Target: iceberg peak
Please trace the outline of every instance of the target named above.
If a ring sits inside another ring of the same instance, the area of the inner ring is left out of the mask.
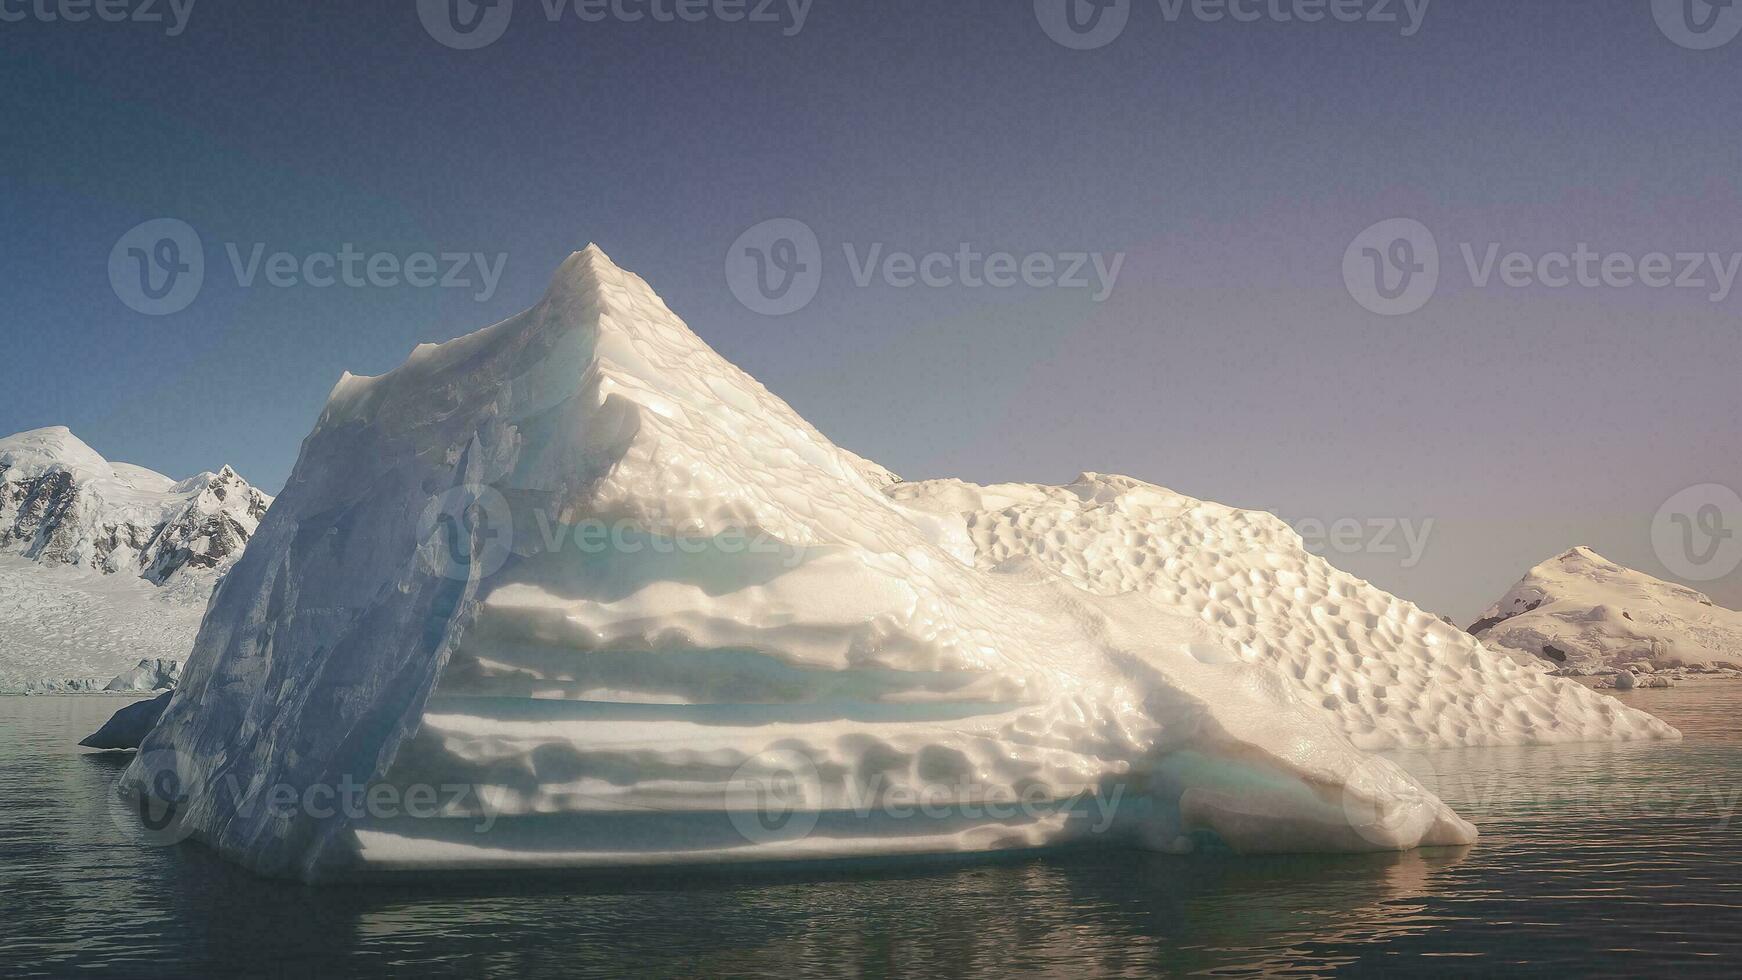
[[[546,303],[568,297],[590,297],[595,296],[604,280],[622,272],[598,245],[590,243],[583,248],[570,254],[552,276],[544,298]]]

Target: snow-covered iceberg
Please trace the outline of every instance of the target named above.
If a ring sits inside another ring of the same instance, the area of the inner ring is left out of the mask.
[[[1469,628],[1485,644],[1527,663],[1569,674],[1602,674],[1631,668],[1647,675],[1661,670],[1734,671],[1742,667],[1742,613],[1718,606],[1703,593],[1612,562],[1587,547],[1576,547],[1534,567]],[[1621,684],[1632,687],[1631,676]]]
[[[1174,850],[1218,842],[1242,851],[1391,849],[1471,842],[1475,829],[1372,748],[1677,736],[1673,729],[1598,694],[1517,665],[1435,618],[1315,559],[1277,518],[1207,504],[1126,478],[1086,476],[1067,488],[906,482],[832,444],[784,403],[702,343],[645,284],[590,247],[567,260],[540,304],[523,314],[447,344],[423,346],[390,375],[342,378],[258,535],[215,595],[179,691],[125,778],[128,789],[171,811],[177,828],[260,872],[316,879],[382,870],[582,867],[1004,850],[1087,840]]]

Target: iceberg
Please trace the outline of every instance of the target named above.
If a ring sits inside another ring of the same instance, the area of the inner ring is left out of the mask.
[[[1576,684],[1526,669],[1430,615],[1316,559],[1279,519],[1194,500],[1126,477],[1086,475],[1067,487],[906,481],[832,443],[762,385],[711,350],[640,280],[591,246],[565,261],[542,300],[526,313],[445,344],[422,346],[388,375],[340,379],[275,504],[213,598],[175,696],[122,781],[176,838],[192,837],[260,873],[320,881],[386,872],[702,864],[989,852],[1092,842],[1173,851],[1370,851],[1471,843],[1477,831],[1376,748],[1676,737],[1673,728]]]

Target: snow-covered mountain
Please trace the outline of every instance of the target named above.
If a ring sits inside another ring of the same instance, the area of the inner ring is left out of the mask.
[[[124,463],[110,463],[64,427],[48,427],[0,438],[0,550],[38,561],[70,564],[110,573],[138,575],[161,585],[185,569],[220,570],[235,561],[271,503],[271,498],[251,486],[228,466],[178,482],[148,469]]]
[[[0,440],[0,690],[100,688],[142,660],[177,661],[186,658],[214,584],[240,555],[272,500],[227,467],[178,482],[143,467],[108,461],[62,426],[27,431]]]
[[[1469,628],[1486,646],[1511,653],[1521,661],[1571,674],[1603,674],[1642,661],[1652,668],[1735,669],[1742,665],[1742,613],[1717,606],[1705,594],[1609,561],[1587,547],[1576,547],[1534,567]]]
[[[1068,487],[909,484],[831,443],[786,404],[707,346],[640,280],[591,247],[570,257],[533,310],[443,345],[424,345],[391,374],[339,380],[279,499],[211,605],[179,690],[124,780],[135,794],[179,786],[178,828],[258,871],[315,879],[378,870],[584,867],[1002,850],[1087,840],[1184,851],[1210,836],[1240,850],[1369,850],[1470,842],[1475,830],[1375,748],[1677,737],[1674,729],[1573,682],[1528,670],[1412,605],[1327,565],[1276,517],[1206,503],[1128,478],[1087,475]],[[435,811],[275,808],[263,800],[368,783],[406,800],[417,787],[463,787]]]

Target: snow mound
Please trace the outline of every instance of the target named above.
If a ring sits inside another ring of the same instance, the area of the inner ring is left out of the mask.
[[[134,669],[118,675],[109,681],[104,690],[112,692],[141,692],[173,689],[179,680],[183,664],[179,661],[166,659],[140,660]]]
[[[1391,849],[1471,842],[1476,832],[1399,768],[1351,743],[1442,745],[1571,738],[1676,738],[1673,729],[1569,682],[1536,677],[1405,604],[1324,566],[1264,520],[1119,478],[1089,478],[1068,489],[912,485],[832,444],[780,400],[706,346],[645,284],[591,247],[570,257],[533,310],[447,344],[422,346],[388,376],[341,378],[274,508],[214,599],[176,697],[126,776],[129,790],[171,806],[183,831],[260,872],[314,879],[388,870],[676,864],[1021,849],[1090,839],[1177,851],[1215,842],[1242,851]],[[331,805],[361,783],[381,805]],[[270,797],[324,805],[270,806]]]
[[[1586,547],[1576,547],[1537,566],[1488,609],[1469,630],[1487,646],[1510,653],[1522,662],[1536,664],[1568,674],[1600,674],[1641,664],[1648,670],[1683,668],[1698,670],[1736,670],[1742,663],[1742,613],[1720,607],[1696,590],[1658,579],[1608,560]]]

